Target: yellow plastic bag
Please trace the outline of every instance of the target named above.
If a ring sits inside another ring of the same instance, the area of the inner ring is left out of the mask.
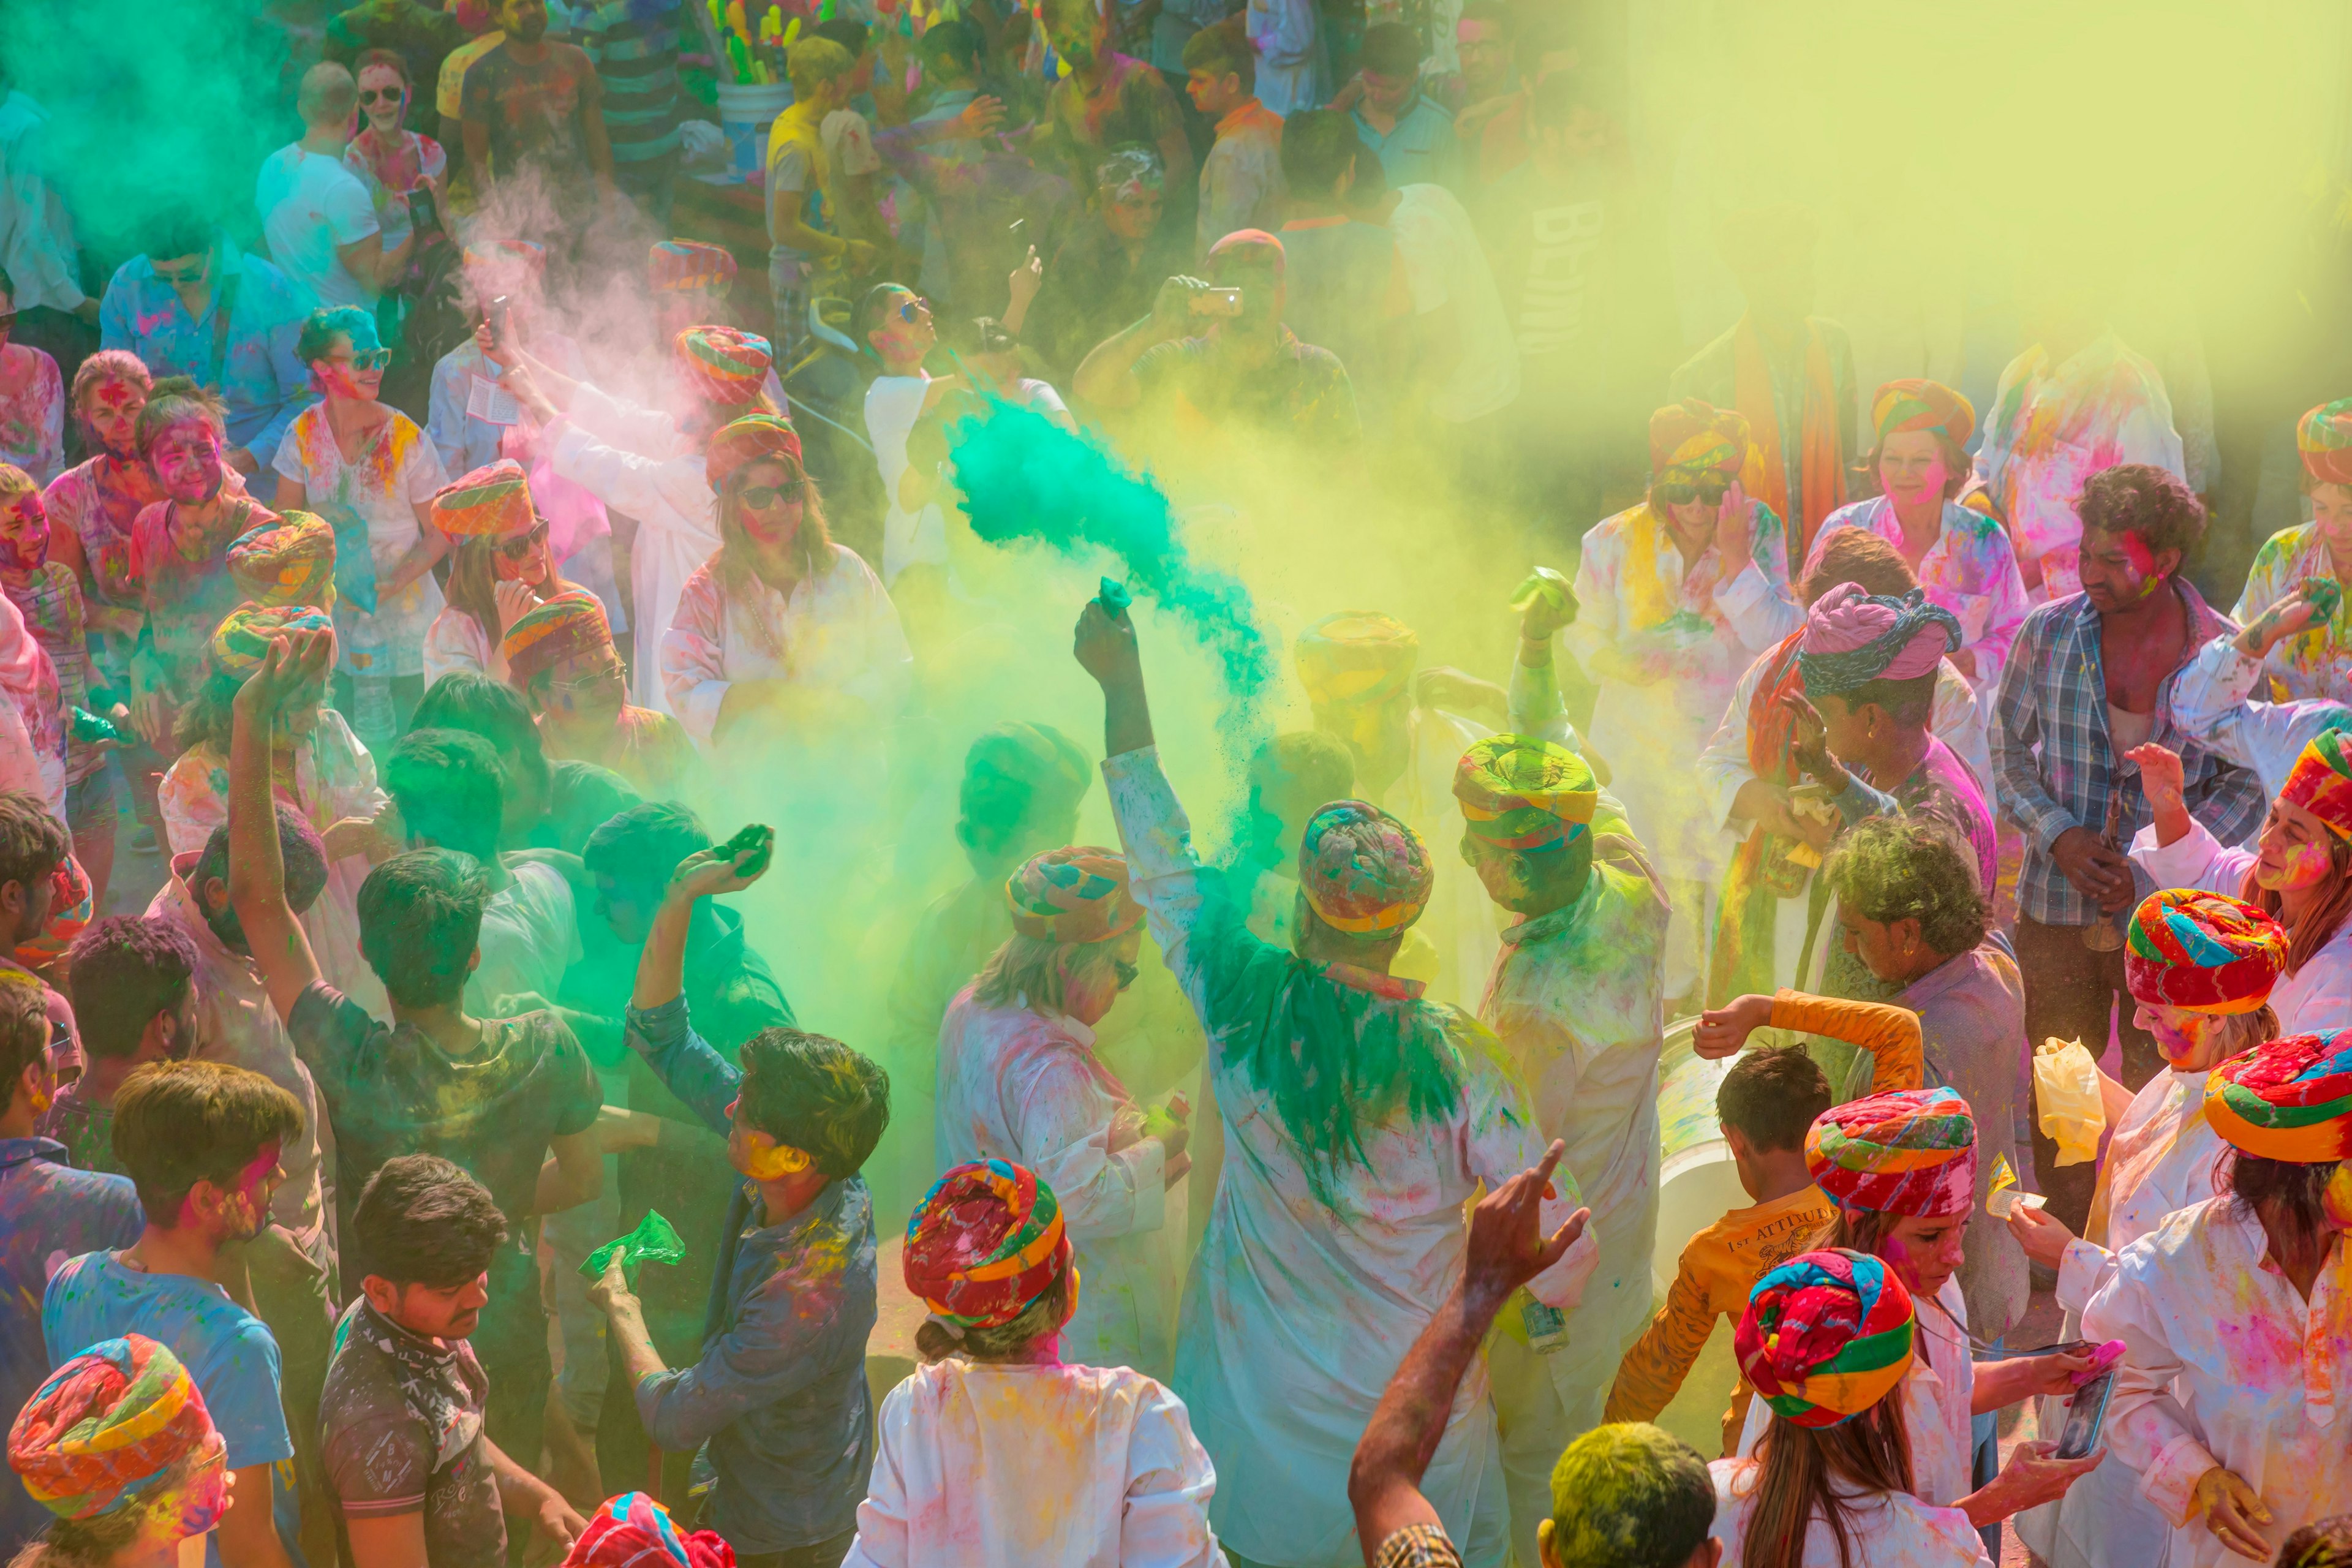
[[[2055,1163],[2060,1167],[2095,1161],[2105,1121],[2098,1069],[2091,1054],[2080,1041],[2062,1041],[2052,1037],[2033,1055],[2033,1076],[2041,1131],[2059,1146]]]

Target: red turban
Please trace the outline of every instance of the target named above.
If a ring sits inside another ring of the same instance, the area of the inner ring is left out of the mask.
[[[1063,942],[1090,943],[1112,940],[1133,929],[1143,917],[1129,890],[1127,863],[1118,853],[1096,847],[1076,845],[1034,855],[1013,874],[1005,886],[1015,931],[1021,935]]]
[[[719,246],[672,238],[653,244],[649,254],[648,275],[651,287],[658,292],[685,292],[724,288],[733,283],[739,266],[730,252]]]
[[[508,664],[509,683],[526,690],[534,678],[563,659],[614,648],[603,605],[592,595],[580,590],[568,590],[537,605],[516,620],[502,638],[501,652]]]
[[[1822,1190],[1841,1206],[1924,1218],[1966,1214],[1975,1204],[1977,1143],[1972,1114],[1965,1100],[1948,1088],[1879,1093],[1833,1108],[1815,1120],[1804,1143],[1809,1172]]]
[[[2327,730],[2307,744],[2279,791],[2278,800],[2308,809],[2340,834],[2352,837],[2352,757],[2347,757],[2346,732]]]
[[[190,1454],[221,1442],[199,1390],[184,1367],[165,1345],[135,1333],[100,1342],[58,1366],[16,1415],[8,1437],[9,1461],[34,1499],[61,1519],[86,1520],[110,1511],[151,1487]]]
[[[1685,469],[1715,468],[1729,479],[1738,477],[1749,448],[1749,424],[1737,410],[1718,410],[1698,399],[1690,398],[1654,412],[1649,429],[1652,471],[1654,476],[1670,468]]]
[[[679,1531],[667,1509],[644,1492],[630,1491],[608,1500],[593,1512],[564,1559],[563,1568],[737,1568],[733,1547],[713,1531]]]
[[[523,468],[513,458],[502,458],[467,473],[441,488],[431,500],[431,520],[436,530],[454,541],[473,538],[500,540],[520,537],[530,531],[537,522]]]
[[[1073,1251],[1055,1194],[1031,1170],[994,1158],[953,1167],[931,1188],[910,1219],[902,1255],[906,1284],[938,1317],[965,1327],[996,1327],[1011,1322],[1056,1282],[1070,1266]]]
[[[1750,1383],[1778,1415],[1801,1426],[1820,1428],[1837,1426],[1874,1407],[1902,1382],[1914,1360],[1915,1315],[1912,1300],[1898,1277],[1878,1258],[1853,1250],[1825,1249],[1798,1256],[1768,1270],[1759,1279],[1734,1332],[1734,1353]]]
[[[2249,1012],[2263,1006],[2285,967],[2287,935],[2271,917],[2254,906],[2222,893],[2189,889],[2167,889],[2152,894],[2135,909],[2127,933],[2126,959],[2127,988],[2136,1001],[2221,1015]]]
[[[732,421],[712,435],[705,454],[706,481],[716,493],[730,476],[746,465],[763,458],[788,458],[794,465],[803,465],[803,445],[788,417],[760,411]]]
[[[728,326],[698,326],[680,331],[674,341],[678,362],[689,384],[709,402],[730,405],[746,404],[758,395],[773,359],[769,341]]]
[[[2317,482],[2352,486],[2352,398],[2339,398],[2308,411],[2297,426],[2297,449],[2308,475]]]

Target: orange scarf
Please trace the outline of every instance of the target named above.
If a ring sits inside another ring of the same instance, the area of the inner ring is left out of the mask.
[[[1752,439],[1762,454],[1764,468],[1763,500],[1782,520],[1789,532],[1792,577],[1808,556],[1820,522],[1844,501],[1844,477],[1839,444],[1836,387],[1823,336],[1809,321],[1805,354],[1805,394],[1801,415],[1800,493],[1792,506],[1771,379],[1759,336],[1749,317],[1743,315],[1735,333],[1734,395],[1736,407],[1749,421]]]

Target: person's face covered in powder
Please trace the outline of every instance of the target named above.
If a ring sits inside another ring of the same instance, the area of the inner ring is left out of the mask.
[[[20,471],[11,468],[0,476],[0,577],[20,578],[38,570],[47,560],[50,544],[50,529],[40,493]],[[8,488],[11,479],[19,479],[27,487],[11,493]]]
[[[2180,553],[2175,549],[2154,552],[2139,535],[2127,531],[2115,532],[2085,528],[2081,539],[2078,563],[2083,589],[2095,608],[2105,614],[2133,607],[2158,592],[2179,564]]]
[[[311,363],[310,368],[315,384],[328,398],[371,402],[376,401],[390,353],[383,347],[372,321],[360,321],[350,332],[333,333],[325,356]]]
[[[156,437],[147,457],[161,489],[175,503],[189,506],[205,505],[218,497],[226,479],[220,434],[206,418],[187,418],[173,425]]]
[[[408,89],[399,72],[390,66],[371,65],[361,71],[357,82],[359,105],[370,129],[380,138],[396,137],[407,105]]]
[[[771,552],[788,549],[797,535],[804,514],[806,479],[795,466],[780,460],[763,459],[748,464],[740,473],[731,478],[730,487],[744,532],[755,546]]]
[[[2347,847],[2341,837],[2325,820],[2306,807],[2291,801],[2274,799],[2257,838],[2257,853],[2252,870],[2257,885],[2278,893],[2306,893],[2342,874]]]
[[[135,382],[121,377],[109,377],[89,386],[75,410],[91,442],[117,459],[135,457],[137,422],[148,401],[148,392]]]

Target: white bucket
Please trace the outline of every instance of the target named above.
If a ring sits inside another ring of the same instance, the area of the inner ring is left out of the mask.
[[[794,100],[789,83],[730,85],[722,83],[717,86],[717,106],[720,128],[728,142],[730,170],[740,180],[764,185],[767,141],[773,120]]]

